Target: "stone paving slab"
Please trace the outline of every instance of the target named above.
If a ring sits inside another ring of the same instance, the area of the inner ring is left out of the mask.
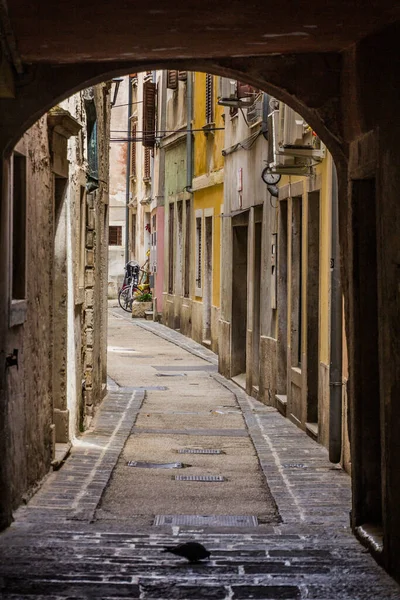
[[[0,535],[0,598],[7,600],[69,600],[139,598],[143,600],[190,599],[218,598],[222,600],[277,599],[354,600],[400,600],[400,588],[375,562],[351,534],[348,523],[350,480],[345,473],[331,468],[326,451],[272,409],[261,406],[233,384],[214,374],[217,381],[235,394],[258,454],[261,466],[278,505],[283,522],[263,529],[180,527],[136,527],[128,522],[93,522],[93,514],[133,425],[143,399],[143,392],[114,388],[105,401],[91,431],[82,436],[63,467],[50,475],[29,504],[17,512],[13,525]],[[194,539],[201,541],[211,552],[210,560],[193,565],[175,556],[161,552],[163,547]],[[179,344],[179,334],[173,331],[175,344]],[[166,340],[169,332],[165,327],[161,332]]]

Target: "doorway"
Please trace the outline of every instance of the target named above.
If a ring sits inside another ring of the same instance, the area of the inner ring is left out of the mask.
[[[357,342],[354,350],[354,397],[355,401],[354,412],[357,418],[353,425],[353,460],[359,467],[355,475],[354,497],[355,526],[369,524],[380,527],[382,523],[382,487],[381,410],[378,343],[379,336],[378,321],[378,297],[376,200],[375,179],[353,180],[352,193],[353,268],[354,304],[353,314],[354,338]]]
[[[308,194],[307,250],[307,370],[306,374],[307,380],[307,413],[306,420],[309,425],[313,426],[315,435],[317,432],[316,428],[318,421],[319,353],[319,303],[320,281],[320,254],[319,250],[320,234],[320,191],[314,191]]]
[[[248,225],[233,226],[233,250],[232,255],[233,259],[232,278],[232,323],[231,366],[231,377],[242,375],[242,379],[245,380],[246,366],[247,322],[247,281],[248,259]],[[243,387],[243,381],[239,382]]]
[[[213,220],[212,216],[206,216],[204,220],[205,222],[205,236],[204,259],[204,279],[203,302],[203,327],[202,342],[204,345],[211,346],[211,321],[212,317],[211,313],[212,303],[212,226],[213,228],[212,220]]]
[[[287,398],[287,374],[288,352],[288,332],[287,328],[288,310],[288,225],[288,200],[282,200],[279,204],[278,247],[277,270],[277,305],[278,309],[277,336],[277,392],[276,396],[278,409],[282,414],[286,415]]]
[[[262,254],[261,250],[262,242],[262,222],[256,222],[254,228],[254,261],[253,288],[254,292],[253,301],[253,338],[252,361],[252,391],[256,398],[259,390],[260,358],[260,345],[261,325],[260,312],[261,304],[260,300],[261,288],[261,258]]]

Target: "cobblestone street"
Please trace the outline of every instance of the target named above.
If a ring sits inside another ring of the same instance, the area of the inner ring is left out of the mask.
[[[63,467],[49,475],[28,504],[17,511],[13,525],[0,535],[0,597],[6,599],[157,599],[332,599],[400,599],[400,589],[354,538],[349,527],[350,477],[330,462],[326,451],[276,411],[247,396],[238,386],[218,375],[216,355],[200,345],[157,323],[132,319],[116,308],[109,310],[109,356],[110,390],[91,429],[78,439]],[[212,554],[209,560],[192,565],[175,556],[162,553],[162,547],[190,540],[201,541]],[[151,462],[189,461],[194,469],[174,470],[152,469],[150,488],[146,478],[150,470],[127,467],[127,460],[142,461],[148,456]],[[171,481],[180,472],[226,477],[224,481],[199,482]],[[173,454],[176,448],[222,448],[224,455],[213,455]],[[182,524],[182,514],[200,517],[197,524]],[[253,523],[245,522],[243,517],[255,517]],[[232,526],[234,516],[243,518]],[[207,526],[204,516],[213,517]],[[206,503],[214,496],[213,505]]]

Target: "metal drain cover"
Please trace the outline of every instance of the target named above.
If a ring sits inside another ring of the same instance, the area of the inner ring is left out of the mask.
[[[166,525],[177,526],[185,526],[216,527],[220,526],[225,527],[258,527],[258,520],[256,516],[242,516],[220,515],[156,515],[153,525],[156,526]]]
[[[154,463],[139,461],[128,461],[126,466],[132,467],[145,468],[174,469],[178,469],[183,468],[187,466],[180,462],[170,463]]]
[[[177,452],[181,454],[201,454],[214,455],[218,455],[225,454],[222,450],[216,449],[201,449],[185,448],[183,449],[179,449]]]
[[[222,476],[209,476],[183,475],[178,475],[173,477],[175,480],[184,481],[188,481],[209,482],[222,482],[226,479]]]
[[[186,376],[186,373],[156,373],[156,376],[159,377],[181,377]]]

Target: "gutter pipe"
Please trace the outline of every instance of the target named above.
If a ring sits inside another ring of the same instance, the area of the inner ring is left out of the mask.
[[[331,332],[330,355],[330,373],[329,378],[330,394],[329,417],[329,460],[333,463],[339,463],[341,459],[342,439],[342,331],[343,324],[342,305],[342,294],[340,274],[340,253],[338,229],[338,186],[336,168],[332,160],[332,197],[331,220],[331,299],[330,324]]]
[[[193,85],[192,72],[187,72],[187,122],[186,145],[187,158],[186,165],[186,170],[187,178],[185,190],[192,194],[193,168],[193,137],[192,130],[193,108]]]
[[[130,190],[130,175],[131,153],[131,144],[136,142],[127,141],[126,166],[126,194],[125,217],[125,263],[129,262],[129,212]],[[132,91],[131,78],[128,74],[128,103],[127,130],[130,135],[131,129],[132,103]]]

